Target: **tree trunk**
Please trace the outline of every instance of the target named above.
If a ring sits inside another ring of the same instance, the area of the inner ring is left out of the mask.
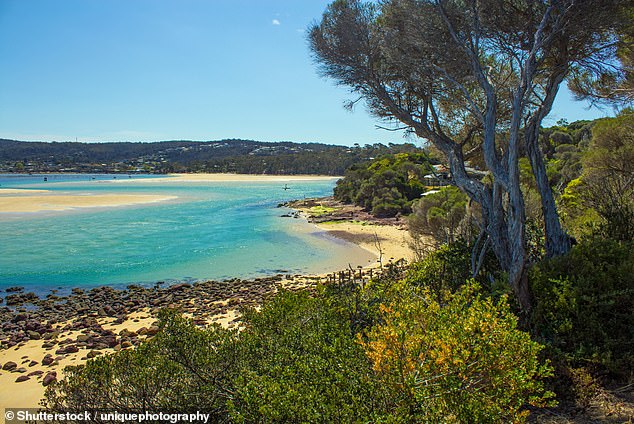
[[[545,239],[546,256],[551,257],[565,254],[571,249],[570,238],[562,227],[559,218],[554,197],[549,183],[544,162],[538,146],[536,140],[526,142],[527,151],[533,172],[541,199],[541,204],[544,223]]]

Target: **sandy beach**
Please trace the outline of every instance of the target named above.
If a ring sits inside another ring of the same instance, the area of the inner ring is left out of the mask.
[[[258,305],[267,296],[283,287],[295,290],[328,281],[327,274],[313,276],[281,275],[268,278],[177,285],[160,289],[145,289],[118,291],[107,287],[71,296],[64,313],[42,314],[4,308],[3,317],[5,336],[12,335],[7,349],[0,349],[0,408],[37,407],[45,391],[43,379],[62,378],[64,366],[82,364],[90,357],[112,353],[122,348],[132,348],[148,336],[147,328],[155,328],[157,311],[165,307],[178,307],[201,324],[215,322],[227,327],[239,325],[239,308],[244,305]],[[377,260],[367,267],[378,268],[380,253],[383,265],[403,259],[410,261],[414,255],[408,245],[408,231],[401,225],[383,225],[379,223],[349,219],[314,223],[318,229],[338,238],[354,243],[376,256]],[[28,212],[88,207],[110,207],[171,200],[175,197],[152,195],[77,195],[55,194],[41,190],[5,190],[0,192],[0,212]],[[179,178],[188,181],[293,181],[299,178],[316,179],[333,177],[259,176],[220,174],[188,174],[159,180],[167,181]],[[55,299],[34,302],[38,307],[51,311],[53,306]],[[303,217],[310,218],[310,209],[303,209]],[[10,293],[2,293],[7,305]],[[134,304],[133,308],[120,306]]]
[[[395,262],[401,259],[404,259],[409,262],[413,259],[414,254],[408,243],[409,235],[407,230],[396,226],[380,225],[356,221],[332,221],[316,224],[317,227],[326,231],[331,235],[356,244],[366,250],[377,256],[377,265],[380,252],[382,252],[382,260],[384,264],[390,261]]]
[[[245,281],[237,280],[231,283],[233,290],[221,289],[215,294],[210,294],[209,289],[180,289],[174,286],[164,289],[168,295],[158,299],[167,299],[165,303],[151,301],[146,304],[156,307],[148,307],[138,302],[141,308],[118,316],[119,320],[112,317],[100,317],[93,320],[93,327],[82,322],[87,316],[79,314],[71,320],[53,325],[54,331],[53,344],[47,344],[44,333],[41,338],[23,341],[7,349],[0,350],[0,368],[11,362],[17,364],[12,370],[0,370],[0,408],[37,407],[46,390],[42,383],[46,375],[54,375],[58,378],[62,378],[64,366],[82,364],[92,355],[111,354],[125,345],[126,335],[138,333],[134,337],[135,344],[145,339],[143,328],[152,328],[156,323],[156,314],[161,307],[178,307],[185,311],[185,315],[204,323],[218,323],[226,327],[233,327],[239,324],[239,306],[246,304],[255,305],[261,303],[262,297],[281,288],[295,290],[328,281],[327,274],[312,276],[281,276]],[[407,231],[398,227],[346,221],[317,224],[318,228],[340,238],[355,243],[377,256],[377,261],[368,267],[379,267],[377,237],[383,254],[383,265],[403,258],[408,260],[413,256],[407,244]],[[77,342],[89,335],[97,334],[99,330],[111,332],[116,338],[117,347],[100,349],[97,353]],[[79,346],[78,351],[59,351],[69,345]],[[109,293],[104,299],[111,299],[113,290],[105,287],[104,292]],[[91,316],[97,315],[94,306],[87,314]],[[21,376],[29,376],[28,380],[16,382]],[[53,362],[46,364],[52,359],[45,360],[47,355],[52,355]],[[119,300],[112,299],[114,304],[123,304]],[[206,284],[216,287],[217,282],[210,282]],[[79,302],[84,305],[85,300],[80,297]],[[133,349],[134,343],[126,346]],[[181,296],[173,298],[174,293]],[[0,423],[5,422],[2,416]]]
[[[0,213],[26,213],[48,211],[61,211],[79,208],[117,207],[162,202],[176,199],[176,196],[153,195],[89,194],[91,193],[79,194],[58,194],[44,190],[34,190],[0,189]]]
[[[44,348],[42,340],[30,340],[15,347],[0,351],[0,364],[4,365],[11,362],[17,364],[17,369],[24,368],[25,372],[16,372],[0,371],[0,411],[4,408],[32,408],[37,407],[44,394],[45,388],[42,382],[46,376],[55,374],[61,378],[65,366],[77,365],[87,360],[88,351],[83,349],[73,353],[55,354],[56,348]],[[118,335],[123,330],[136,332],[143,327],[150,328],[155,320],[147,310],[131,314],[123,324],[113,324],[114,319],[108,318],[99,320],[103,328],[111,330]],[[61,330],[59,338],[65,340],[75,340],[85,333],[80,330],[65,331]],[[47,365],[44,358],[48,355],[53,355],[54,361]],[[15,382],[21,376],[30,376],[29,380],[21,382]],[[104,349],[101,354],[113,353],[116,349]],[[61,329],[69,323],[55,325],[56,329]]]

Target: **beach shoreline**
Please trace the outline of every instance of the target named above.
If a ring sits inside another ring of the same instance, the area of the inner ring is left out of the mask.
[[[3,293],[4,303],[0,304],[0,342],[0,408],[38,407],[45,390],[43,381],[62,378],[64,366],[81,364],[90,358],[134,347],[157,331],[156,322],[158,311],[163,308],[177,308],[202,326],[214,322],[229,328],[239,327],[240,307],[258,307],[267,298],[281,289],[296,290],[310,289],[336,279],[338,273],[357,276],[349,270],[334,270],[318,275],[281,274],[246,280],[207,281],[177,284],[167,287],[149,287],[131,286],[123,290],[105,286],[88,290],[76,289],[69,296],[59,297],[53,294],[44,299],[34,299],[25,292]],[[374,255],[378,260],[356,271],[360,273],[366,272],[364,278],[383,265],[403,259],[410,261],[412,256],[407,243],[407,231],[400,225],[382,225],[354,220],[312,222],[317,230],[359,246]],[[297,208],[305,219],[312,221],[310,211]],[[37,308],[22,308],[30,304]],[[10,308],[3,305],[14,303]]]
[[[13,214],[20,213],[55,212],[91,208],[110,208],[158,203],[175,200],[177,196],[142,194],[94,194],[90,193],[72,194],[61,194],[49,191],[38,190],[0,189],[0,213],[9,213]]]
[[[13,214],[47,212],[56,212],[81,209],[96,208],[112,208],[159,203],[176,200],[178,196],[170,196],[154,194],[96,194],[88,192],[70,193],[64,191],[37,189],[6,188],[0,187],[0,214]],[[136,185],[140,184],[149,185],[171,183],[229,183],[236,182],[285,183],[311,181],[328,181],[342,178],[335,176],[309,175],[270,175],[248,174],[228,174],[224,173],[212,174],[199,173],[194,174],[168,174],[163,177],[136,179],[118,179],[97,181],[98,184]]]

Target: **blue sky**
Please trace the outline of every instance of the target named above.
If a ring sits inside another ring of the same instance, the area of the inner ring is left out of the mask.
[[[271,141],[321,142],[335,144],[403,142],[402,134],[375,129],[376,122],[360,105],[351,113],[342,108],[344,101],[355,97],[346,90],[318,76],[308,50],[305,32],[308,25],[318,19],[329,2],[318,0],[0,0],[0,138],[51,141],[110,141],[211,140],[237,138]],[[611,110],[586,110],[584,104],[572,101],[568,92],[563,90],[546,125],[564,117],[571,121],[611,115]]]

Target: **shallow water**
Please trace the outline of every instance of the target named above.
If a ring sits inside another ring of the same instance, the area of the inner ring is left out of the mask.
[[[330,195],[336,180],[304,181],[288,181],[288,190],[283,189],[285,182],[182,182],[123,177],[99,176],[94,180],[87,176],[48,177],[46,184],[39,176],[19,181],[0,175],[0,187],[46,189],[62,194],[82,194],[86,193],[155,194],[178,196],[176,200],[155,204],[49,212],[14,214],[0,214],[0,289],[10,286],[22,286],[42,294],[51,289],[105,285],[151,284],[157,281],[175,281],[205,279],[247,278],[280,273],[317,273],[365,264],[374,259],[373,255],[356,246],[329,236],[304,220],[280,217],[289,210],[277,208],[278,203],[299,198]]]

